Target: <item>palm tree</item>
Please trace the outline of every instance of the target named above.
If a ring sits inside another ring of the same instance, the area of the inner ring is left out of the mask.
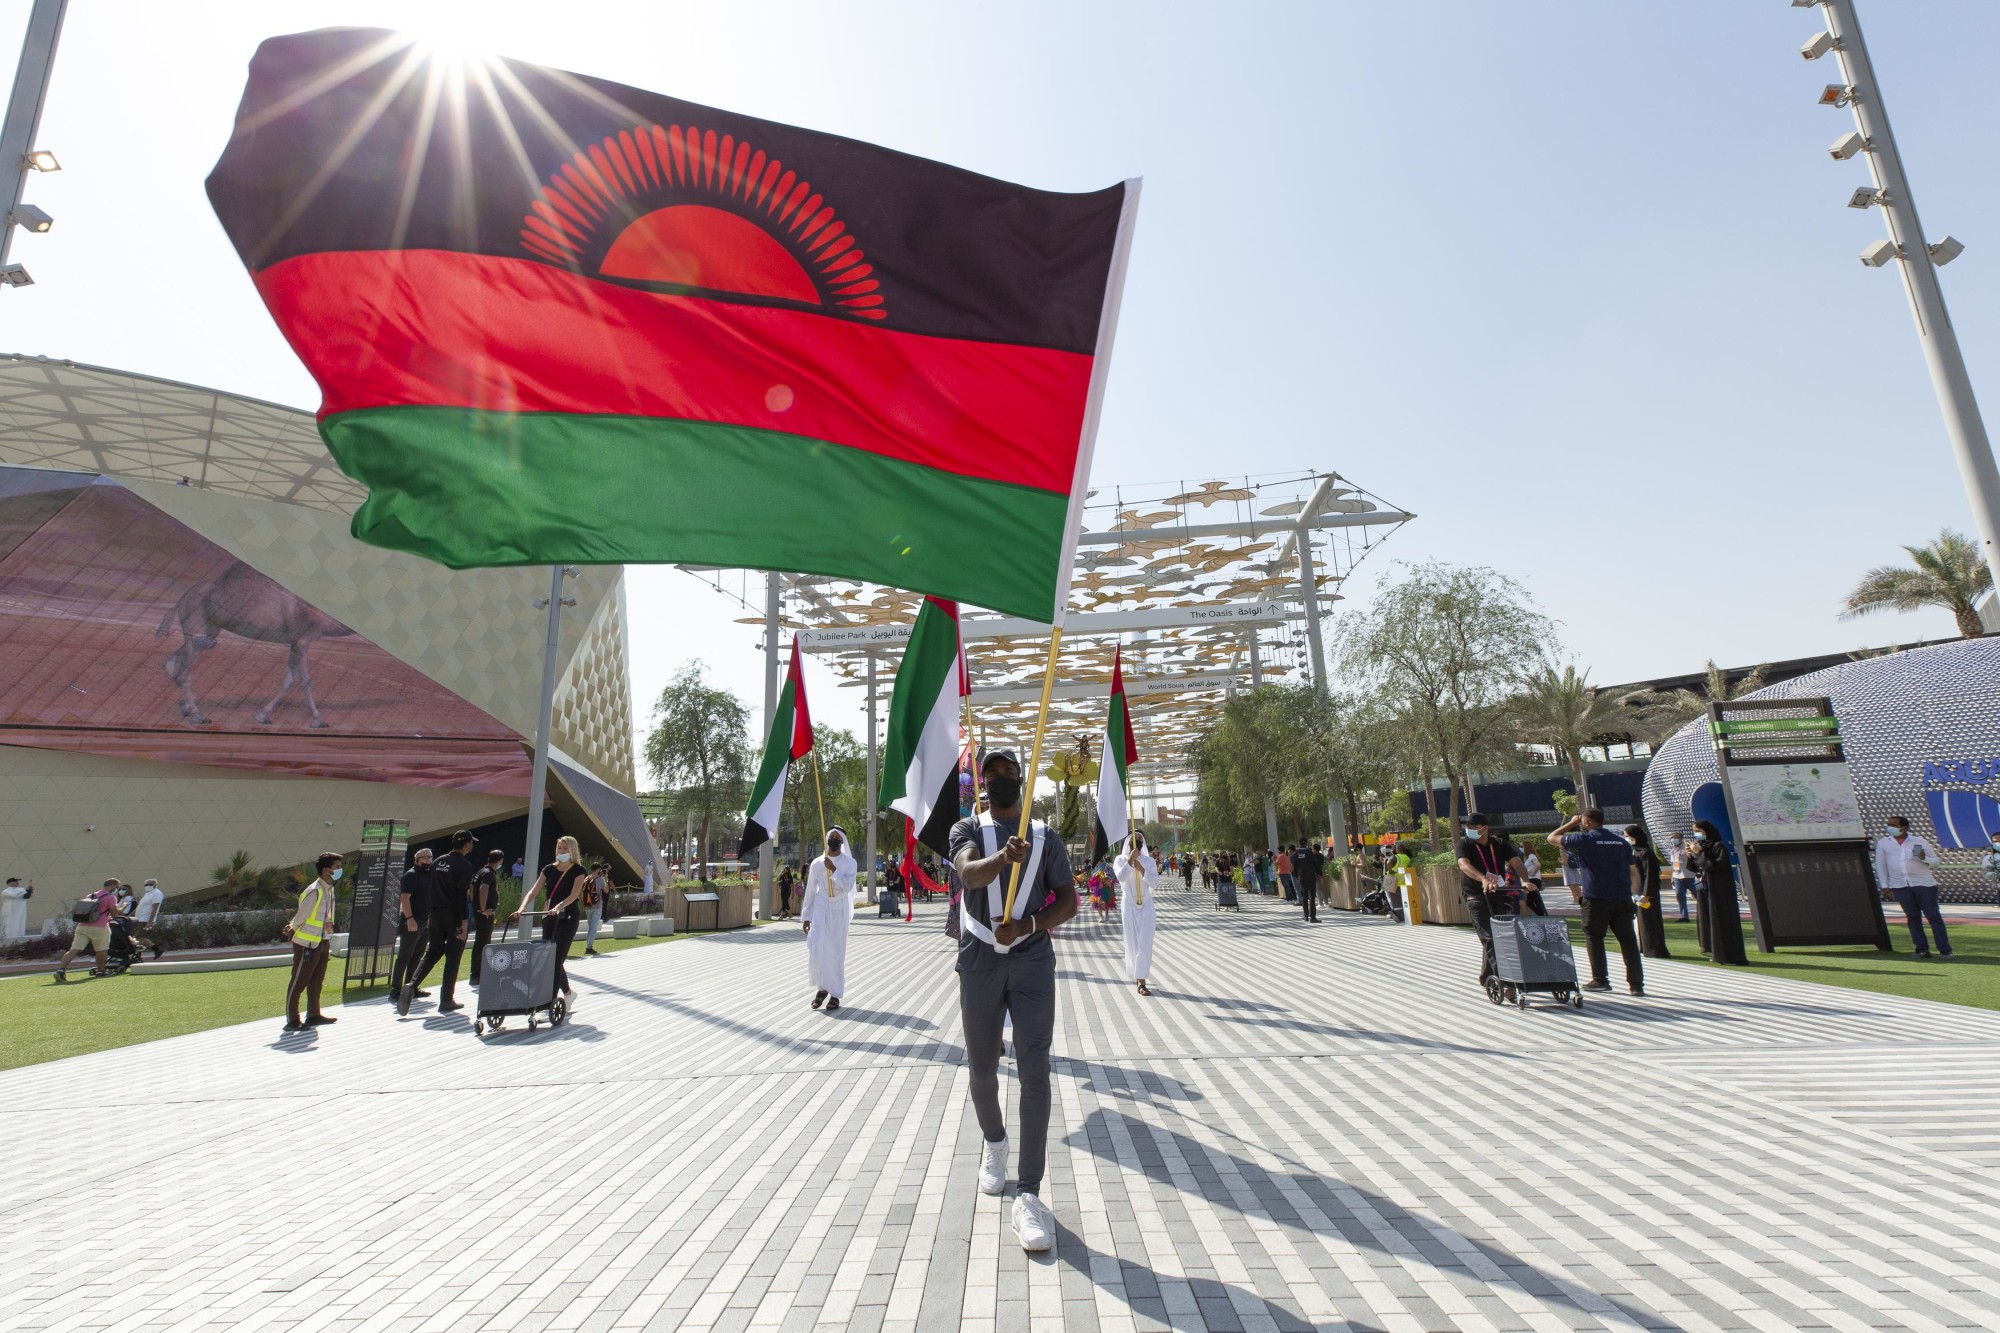
[[[215,867],[212,872],[217,887],[223,891],[224,896],[232,897],[239,892],[251,886],[257,878],[257,872],[252,863],[251,855],[246,850],[237,850],[226,864]]]
[[[1698,690],[1679,688],[1667,691],[1635,690],[1622,697],[1617,703],[1634,714],[1633,730],[1657,742],[1671,735],[1691,719],[1705,715],[1711,703],[1722,703],[1741,698],[1763,687],[1768,679],[1768,663],[1754,666],[1732,685],[1726,672],[1709,658]]]
[[[1572,662],[1559,669],[1547,660],[1528,672],[1513,706],[1522,733],[1534,742],[1551,745],[1568,760],[1580,805],[1589,806],[1587,784],[1579,749],[1607,732],[1618,729],[1618,704],[1588,683],[1588,671],[1579,672]]]
[[[1845,599],[1841,616],[1843,620],[1885,609],[1905,612],[1938,606],[1951,611],[1962,637],[1978,637],[1985,631],[1976,608],[1979,600],[1993,589],[1992,575],[1976,542],[1947,528],[1932,543],[1921,547],[1904,546],[1915,568],[1886,566],[1869,570]]]

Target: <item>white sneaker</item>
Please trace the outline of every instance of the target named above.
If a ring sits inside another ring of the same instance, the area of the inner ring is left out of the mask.
[[[979,1190],[986,1195],[999,1195],[1004,1191],[1008,1156],[1008,1142],[1004,1137],[1001,1141],[983,1143],[978,1179]]]
[[[1024,1250],[1032,1252],[1046,1251],[1052,1247],[1054,1232],[1053,1218],[1046,1206],[1032,1193],[1017,1194],[1013,1207],[1012,1224],[1020,1244]]]

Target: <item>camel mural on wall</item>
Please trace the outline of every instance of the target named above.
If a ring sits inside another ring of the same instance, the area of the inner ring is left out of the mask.
[[[287,644],[289,649],[287,670],[281,688],[255,715],[257,723],[269,724],[276,709],[297,686],[301,691],[314,729],[327,727],[313,694],[308,657],[309,646],[316,640],[354,635],[353,630],[301,600],[264,575],[238,560],[216,577],[187,590],[161,620],[155,638],[164,637],[177,622],[183,638],[180,647],[165,659],[164,669],[181,691],[180,713],[189,724],[199,726],[210,720],[201,710],[193,688],[193,666],[199,654],[215,646],[220,633],[227,632],[252,641]]]

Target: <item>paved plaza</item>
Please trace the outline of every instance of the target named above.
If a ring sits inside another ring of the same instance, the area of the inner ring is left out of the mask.
[[[2000,1325],[2000,1013],[1650,962],[1651,997],[1593,996],[1582,1011],[1495,1009],[1471,985],[1477,954],[1467,933],[1329,915],[1315,928],[1268,899],[1220,915],[1198,895],[1164,894],[1152,1000],[1122,984],[1116,922],[1081,921],[1063,934],[1049,1200],[1063,1229],[1051,1254],[1024,1256],[1006,1228],[1007,1200],[979,1197],[943,909],[920,906],[916,924],[856,918],[846,1010],[811,1013],[799,932],[783,924],[630,951],[577,965],[579,1011],[567,1028],[482,1041],[426,1004],[400,1022],[385,1002],[354,1006],[314,1039],[281,1038],[276,1020],[0,1074],[0,1130],[59,1118],[101,1146],[28,1163],[0,1179],[0,1329],[349,1330],[1140,1330],[1990,1329]]]

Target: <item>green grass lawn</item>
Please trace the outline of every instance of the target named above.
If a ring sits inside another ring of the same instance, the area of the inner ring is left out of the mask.
[[[47,973],[0,979],[0,1007],[7,1017],[0,1027],[0,1070],[260,1019],[282,1023],[287,969],[274,967],[243,971],[85,978],[89,963],[80,959],[67,984],[57,985]],[[681,936],[616,940],[599,935],[599,953],[612,952],[686,938]],[[341,1002],[340,982],[343,960],[331,959],[323,998],[330,1009]],[[387,987],[349,990],[347,998],[364,999],[385,995]],[[579,938],[568,957],[582,958],[585,943]],[[431,975],[433,992],[442,968]]]
[[[1891,938],[1897,953],[1884,954],[1871,947],[1793,948],[1770,954],[1758,952],[1749,922],[1744,923],[1748,970],[1800,980],[2000,1010],[2000,926],[1950,926],[1949,931],[1955,954],[1953,961],[1916,959],[1900,911],[1891,908],[1888,914]],[[1668,920],[1668,948],[1676,960],[1711,966],[1698,948],[1695,924]],[[1572,940],[1582,943],[1581,925],[1571,921]],[[1617,964],[1611,967],[1613,983],[1621,981]],[[1617,952],[1615,942],[1607,942],[1612,954]]]

